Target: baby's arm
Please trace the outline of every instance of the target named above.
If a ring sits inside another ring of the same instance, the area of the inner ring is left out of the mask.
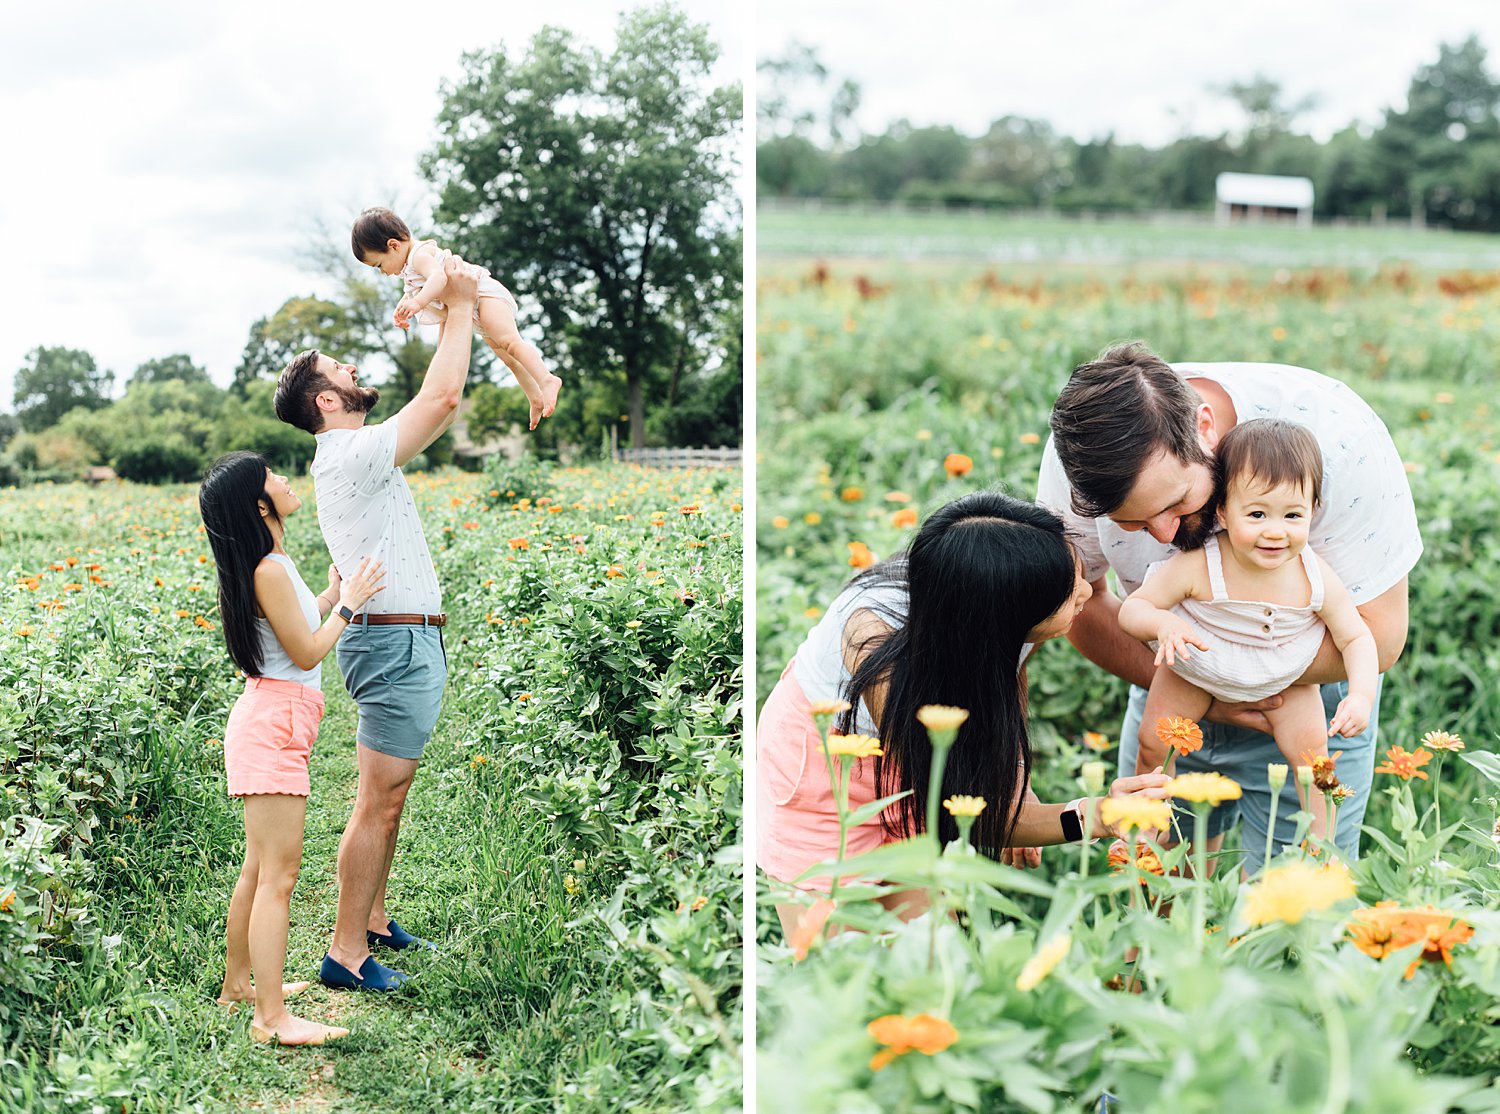
[[[1201,551],[1177,553],[1121,604],[1118,618],[1121,629],[1143,642],[1159,641],[1154,664],[1172,666],[1178,657],[1190,656],[1189,644],[1205,651],[1209,649],[1200,632],[1189,623],[1170,612],[1171,608],[1188,598],[1203,598],[1202,584],[1207,565]]]
[[[1329,726],[1329,735],[1354,736],[1366,729],[1373,710],[1379,671],[1376,644],[1372,633],[1357,611],[1351,595],[1327,562],[1315,554],[1322,573],[1324,584],[1324,603],[1320,615],[1343,658],[1348,682],[1348,693],[1338,706]]]
[[[446,275],[440,261],[440,256],[436,249],[425,247],[414,249],[408,261],[410,266],[425,278],[425,283],[421,290],[405,299],[412,313],[419,311],[438,298],[445,288],[447,281]]]

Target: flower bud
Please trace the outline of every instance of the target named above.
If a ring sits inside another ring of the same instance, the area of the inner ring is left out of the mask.
[[[1094,761],[1083,763],[1082,770],[1082,776],[1084,788],[1087,795],[1092,796],[1102,795],[1106,776],[1106,768],[1104,762]]]
[[[1289,772],[1288,765],[1281,763],[1268,763],[1267,768],[1268,784],[1272,794],[1279,794],[1285,786]]]

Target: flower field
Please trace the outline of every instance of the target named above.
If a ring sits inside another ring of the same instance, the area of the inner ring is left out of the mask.
[[[190,489],[41,487],[0,495],[0,833],[0,1110],[153,1111],[331,1108],[430,1111],[737,1108],[740,1085],[741,492],[738,472],[528,466],[412,478],[445,595],[450,676],[442,718],[409,797],[390,890],[393,909],[440,950],[411,961],[415,983],[394,1000],[309,991],[297,1012],[350,1026],[353,1036],[326,1049],[267,1051],[212,1002],[222,975],[223,918],[244,845],[239,810],[225,795],[221,736],[239,683],[218,633],[214,571]],[[334,849],[353,797],[353,713],[331,658],[323,674],[330,709],[314,751],[304,871],[293,899],[287,978],[311,977],[333,924]],[[309,508],[290,520],[287,548],[311,582],[327,566],[305,477]]]
[[[787,942],[769,905],[787,896],[763,883],[758,935],[759,1093],[763,1107],[835,1110],[1386,1111],[1500,1110],[1496,995],[1500,990],[1500,759],[1496,759],[1500,662],[1500,437],[1493,377],[1500,351],[1500,278],[1488,271],[1306,265],[1291,269],[1229,264],[985,268],[984,264],[889,264],[780,259],[761,267],[758,297],[757,691],[762,700],[809,627],[852,572],[901,548],[925,514],[962,493],[994,485],[1032,496],[1051,403],[1072,368],[1116,340],[1142,338],[1167,359],[1268,361],[1303,365],[1348,381],[1382,415],[1407,463],[1426,550],[1411,578],[1411,636],[1384,688],[1377,773],[1359,860],[1330,862],[1331,850],[1289,852],[1245,884],[1232,856],[1209,878],[1159,843],[1046,849],[1041,871],[1021,872],[925,837],[879,850],[851,867],[869,880],[930,889],[946,913],[903,926],[874,901],[873,883],[842,890],[821,931]],[[1090,761],[1112,768],[1125,690],[1059,639],[1042,647],[1030,667],[1034,784],[1042,800],[1067,800],[1103,778]],[[1190,804],[1231,790],[1183,782],[1177,794]]]

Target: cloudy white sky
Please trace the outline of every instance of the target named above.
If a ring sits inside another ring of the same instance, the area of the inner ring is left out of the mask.
[[[918,125],[949,124],[968,134],[979,134],[998,116],[1010,114],[1046,119],[1060,132],[1083,140],[1113,132],[1118,140],[1159,145],[1187,132],[1211,134],[1240,127],[1241,115],[1232,103],[1205,90],[1263,73],[1280,81],[1291,101],[1315,94],[1320,104],[1297,123],[1320,140],[1354,120],[1378,124],[1383,108],[1402,104],[1415,68],[1437,59],[1438,45],[1477,33],[1490,54],[1490,72],[1500,71],[1500,5],[1491,0],[1262,0],[1240,4],[1179,0],[1126,3],[1121,0],[922,0],[756,0],[758,57],[783,57],[791,40],[813,47],[836,79],[854,78],[863,88],[863,108],[855,121],[867,131],[880,131],[900,117]]]
[[[121,383],[144,360],[184,351],[227,385],[254,320],[275,311],[291,295],[325,292],[325,281],[306,267],[304,248],[320,220],[346,238],[349,221],[366,204],[390,204],[421,217],[431,202],[416,161],[434,142],[441,81],[460,78],[462,52],[501,47],[519,53],[544,24],[565,27],[601,48],[609,48],[621,12],[639,6],[634,0],[565,0],[543,5],[481,0],[421,3],[386,0],[272,0],[227,4],[199,0],[83,0],[65,5],[6,4],[0,84],[7,150],[0,176],[0,240],[7,248],[0,285],[9,323],[0,330],[0,409],[10,409],[13,373],[37,345],[84,348]],[[751,16],[748,4],[677,0],[677,6],[709,31],[722,49],[720,82],[740,79],[749,69]]]

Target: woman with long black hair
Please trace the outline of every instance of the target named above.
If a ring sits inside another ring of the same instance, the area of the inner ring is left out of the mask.
[[[383,585],[383,565],[367,558],[348,582],[330,564],[328,588],[315,597],[284,550],[285,518],[303,505],[286,478],[273,472],[260,454],[234,451],[214,463],[199,491],[200,510],[217,565],[221,619],[229,654],[246,676],[246,687],[234,705],[223,737],[229,794],[243,798],[247,851],[228,913],[226,972],[220,1003],[254,1002],[251,1035],[258,1041],[290,1045],[321,1044],[349,1032],[290,1015],[283,998],[308,987],[308,982],[283,985],[290,898],[299,870],[309,783],[308,758],[324,709],[319,666],[351,618]]]
[[[1022,664],[1033,645],[1066,633],[1092,593],[1059,517],[1035,504],[986,490],[950,502],[925,519],[909,549],[857,575],[843,590],[796,653],[761,711],[757,734],[758,865],[771,877],[791,883],[814,864],[835,858],[838,838],[837,811],[813,716],[814,705],[845,701],[849,706],[832,725],[836,733],[878,736],[884,753],[854,763],[849,790],[851,808],[909,789],[911,793],[849,833],[846,854],[851,856],[917,833],[923,828],[933,748],[916,715],[922,705],[955,705],[969,713],[947,758],[941,794],[981,796],[987,802],[970,835],[981,852],[999,858],[1007,849],[1032,848],[1079,838],[1084,808],[1091,810],[1091,832],[1105,834],[1095,797],[1058,805],[1026,799],[1032,758],[1027,734]],[[1163,797],[1166,778],[1158,772],[1115,780],[1110,793]],[[920,895],[892,895],[886,902],[914,916],[924,907]],[[945,812],[940,818],[942,840],[957,838],[956,824]],[[789,932],[803,907],[777,906]],[[816,876],[797,885],[825,890],[832,879]]]

